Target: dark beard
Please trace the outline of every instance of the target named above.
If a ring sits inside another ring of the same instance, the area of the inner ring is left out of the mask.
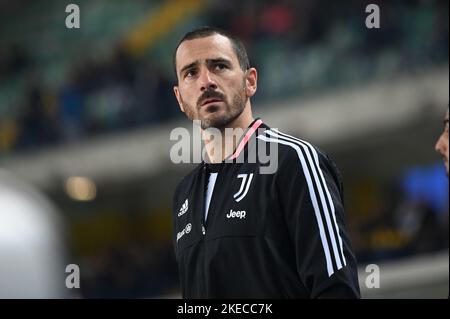
[[[247,99],[247,97],[243,98],[241,95],[237,94],[233,98],[232,104],[230,106],[227,102],[227,107],[229,111],[226,116],[209,120],[201,120],[201,129],[205,130],[212,127],[221,130],[225,128],[242,114],[243,110],[244,110]]]
[[[227,109],[227,113],[224,117],[207,120],[201,120],[201,127],[204,131],[209,128],[216,128],[220,130],[225,128],[232,122],[241,115],[245,107],[248,98],[245,93],[245,79],[242,85],[242,91],[234,96],[231,105],[227,103],[222,95],[218,96],[212,92],[204,94],[204,96],[199,99],[199,103],[203,100],[210,97],[218,97],[225,101],[225,105]],[[195,114],[192,107],[184,102],[181,97],[181,101],[187,106],[185,109],[185,113],[190,120],[195,120]]]

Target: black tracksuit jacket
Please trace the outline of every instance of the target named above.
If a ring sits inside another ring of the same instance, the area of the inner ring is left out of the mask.
[[[249,127],[232,156],[223,162],[216,164],[201,163],[181,181],[175,191],[173,203],[173,239],[178,266],[183,298],[360,298],[356,262],[345,226],[341,178],[335,165],[327,156],[309,143],[270,128],[257,118]],[[266,154],[275,154],[269,148],[277,146],[277,170],[270,174],[262,174],[260,169],[263,165],[257,151],[266,146]],[[210,173],[217,173],[206,221],[204,216],[206,187]],[[250,161],[251,153],[256,154],[257,161]]]

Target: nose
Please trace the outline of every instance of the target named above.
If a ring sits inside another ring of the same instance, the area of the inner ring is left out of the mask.
[[[202,92],[209,89],[213,89],[213,90],[217,89],[217,85],[214,79],[212,78],[211,73],[207,68],[203,68],[200,75],[200,82],[201,88],[200,88]]]
[[[443,136],[441,135],[438,139],[435,145],[435,151],[443,155],[444,154],[443,145]]]

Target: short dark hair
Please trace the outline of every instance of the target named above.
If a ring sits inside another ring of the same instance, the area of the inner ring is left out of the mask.
[[[229,39],[239,62],[240,67],[244,72],[250,68],[250,64],[245,46],[241,40],[228,32],[219,28],[207,26],[205,26],[193,30],[185,34],[178,43],[175,49],[173,56],[173,68],[177,79],[178,75],[176,69],[176,54],[179,47],[184,41],[207,37],[213,35],[218,34],[223,36]]]

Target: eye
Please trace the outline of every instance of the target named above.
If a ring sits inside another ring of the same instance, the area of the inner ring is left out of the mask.
[[[192,69],[191,70],[187,70],[185,73],[185,78],[192,78],[194,75],[195,77],[196,71]]]
[[[215,69],[218,70],[223,70],[227,68],[227,65],[223,63],[219,63],[215,64]]]

